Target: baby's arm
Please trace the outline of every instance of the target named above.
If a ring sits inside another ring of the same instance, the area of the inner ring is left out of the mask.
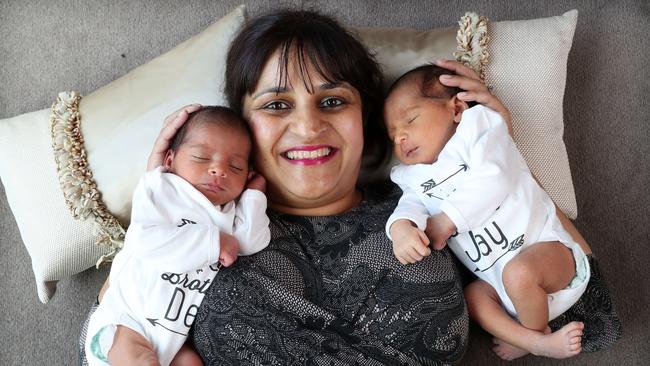
[[[446,246],[446,242],[456,231],[456,227],[453,221],[443,212],[430,216],[428,221],[428,225],[426,229],[426,235],[431,241],[432,247],[436,250],[441,250]]]
[[[126,238],[128,249],[138,256],[147,259],[148,263],[155,265],[165,271],[180,273],[190,271],[219,261],[221,236],[219,229],[212,223],[209,217],[202,217],[197,209],[179,197],[179,188],[162,176],[159,169],[146,173],[134,193],[131,222]]]
[[[467,120],[463,115],[463,120],[457,130],[455,137],[459,138],[460,143],[454,144],[454,149],[458,155],[468,162],[469,169],[452,194],[441,204],[440,208],[455,225],[459,232],[465,232],[484,223],[498,208],[512,190],[516,184],[517,174],[522,165],[518,162],[521,156],[508,133],[507,127],[501,116],[495,112],[484,107],[477,107],[464,111],[471,114]]]
[[[393,213],[389,218],[386,225],[386,231],[387,235],[393,242],[393,250],[396,257],[402,264],[414,263],[420,260],[424,257],[430,255],[429,240],[423,232],[429,215],[426,209],[419,200],[416,194],[406,186],[399,185],[403,188],[403,194],[398,203]]]
[[[266,247],[270,241],[270,237],[269,220],[266,214],[267,202],[266,197],[263,192],[265,189],[265,180],[261,175],[253,174],[250,178],[246,189],[241,195],[237,204],[234,226],[234,236],[239,240],[240,246],[239,254],[244,255],[250,255],[260,251]]]

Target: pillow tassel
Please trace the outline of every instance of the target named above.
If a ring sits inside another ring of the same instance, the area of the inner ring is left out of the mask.
[[[52,106],[50,120],[51,124],[52,144],[60,187],[71,215],[76,219],[84,220],[91,219],[94,224],[94,235],[96,239],[96,244],[110,248],[110,252],[100,257],[96,264],[97,269],[103,264],[110,262],[123,246],[125,231],[118,221],[108,210],[102,200],[91,170],[87,161],[83,138],[80,127],[79,103],[82,97],[78,92],[60,92],[56,101]]]
[[[488,27],[488,19],[484,16],[479,16],[473,12],[468,12],[458,21],[459,29],[457,33],[457,50],[453,54],[456,60],[471,68],[479,74],[481,81],[485,82],[485,71],[489,58],[489,53],[487,50],[487,45],[489,41],[489,36],[487,35]]]

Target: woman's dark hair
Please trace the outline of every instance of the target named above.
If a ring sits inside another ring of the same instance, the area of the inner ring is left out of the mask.
[[[441,98],[439,97],[451,98],[463,90],[457,87],[449,87],[444,85],[439,82],[440,75],[456,75],[452,70],[445,69],[434,64],[425,64],[408,71],[399,77],[389,88],[386,94],[386,98],[396,89],[403,85],[414,84],[422,97],[434,98],[432,97]],[[467,102],[469,107],[476,105],[476,102]]]
[[[266,63],[275,51],[280,50],[279,86],[283,87],[287,85],[289,59],[292,54],[296,55],[299,69],[307,90],[311,92],[311,81],[306,71],[308,65],[312,65],[322,78],[328,82],[346,82],[358,90],[361,96],[364,134],[364,157],[368,166],[376,166],[382,163],[388,155],[388,142],[385,138],[384,127],[382,120],[382,88],[383,78],[379,66],[364,45],[332,18],[310,11],[299,11],[283,10],[255,18],[247,23],[232,42],[227,56],[225,86],[225,93],[232,109],[241,114],[244,97],[254,91]]]
[[[189,114],[188,119],[175,134],[170,144],[169,150],[176,151],[184,143],[188,132],[196,123],[212,123],[221,126],[227,126],[239,130],[250,138],[251,134],[250,128],[240,115],[236,113],[230,108],[222,106],[205,106],[200,109]]]

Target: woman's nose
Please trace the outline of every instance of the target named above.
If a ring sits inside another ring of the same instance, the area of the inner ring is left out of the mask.
[[[291,124],[291,130],[296,134],[305,138],[312,138],[317,136],[325,130],[326,126],[326,121],[324,121],[322,113],[314,108],[302,108],[302,110],[296,111],[298,113],[294,113],[294,118]]]

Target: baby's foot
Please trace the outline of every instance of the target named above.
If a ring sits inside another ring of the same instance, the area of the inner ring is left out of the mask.
[[[512,345],[502,340],[497,338],[493,338],[493,342],[495,345],[492,349],[501,359],[509,361],[529,354],[529,352],[525,350]]]
[[[541,335],[539,339],[534,345],[535,349],[531,349],[532,354],[559,359],[575,356],[582,351],[581,343],[584,326],[584,324],[580,322],[571,322],[555,332],[549,334]]]

